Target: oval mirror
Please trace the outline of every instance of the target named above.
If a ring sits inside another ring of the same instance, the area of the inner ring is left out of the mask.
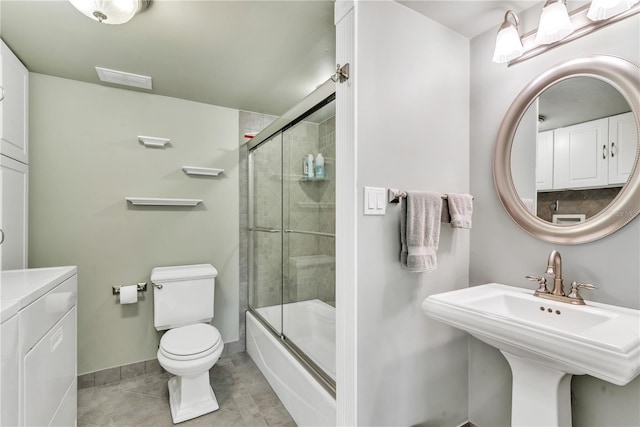
[[[589,242],[611,234],[632,220],[640,211],[640,83],[638,66],[620,58],[610,56],[598,55],[571,60],[554,67],[529,83],[517,97],[505,116],[500,129],[494,155],[494,178],[499,197],[508,214],[522,228],[537,238],[554,243],[573,244]]]

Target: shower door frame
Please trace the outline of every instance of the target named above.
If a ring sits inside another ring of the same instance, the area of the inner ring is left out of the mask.
[[[284,235],[292,230],[284,230],[284,215],[282,211],[280,218],[280,229],[262,230],[262,227],[254,227],[253,220],[254,207],[253,158],[253,151],[264,143],[272,142],[274,137],[280,133],[281,157],[284,158],[284,141],[282,136],[285,131],[293,127],[307,117],[334,101],[336,97],[336,84],[330,78],[298,104],[268,126],[251,140],[247,143],[248,153],[248,222],[249,227],[248,258],[249,285],[247,289],[248,309],[265,328],[282,343],[284,347],[318,382],[325,389],[335,398],[336,394],[336,382],[282,332],[284,328],[283,309],[283,291],[284,279],[283,272],[284,260],[282,256],[284,252]],[[250,294],[253,282],[254,238],[254,232],[262,232],[279,233],[281,241],[281,262],[280,325],[281,331],[276,330],[252,305]],[[282,178],[284,171],[284,160],[282,160],[280,168]],[[282,192],[285,179],[281,178],[280,186]],[[284,199],[281,197],[281,207],[284,211]]]

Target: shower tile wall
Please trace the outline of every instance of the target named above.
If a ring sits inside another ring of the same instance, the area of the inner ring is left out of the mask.
[[[286,229],[335,233],[335,148],[334,119],[330,118],[321,124],[302,122],[285,133],[284,215]],[[261,251],[254,266],[254,283],[260,284],[252,290],[252,303],[256,308],[280,304],[282,298],[285,303],[317,298],[334,305],[335,297],[335,238],[293,233],[285,234],[283,253],[286,269],[280,272],[280,234],[255,233],[253,251]],[[254,166],[258,178],[254,179],[254,210],[261,226],[277,226],[282,212],[279,195],[281,174],[278,143],[254,156]],[[240,209],[241,243],[240,254],[241,286],[241,312],[247,309],[246,292],[248,284],[248,203],[248,168],[246,144],[241,150],[241,204]],[[320,152],[325,159],[325,181],[305,181],[302,176],[303,160],[308,153],[315,157]],[[256,132],[259,125],[266,126],[275,118],[254,113],[240,112],[240,135],[250,131]],[[281,273],[284,278],[284,287],[281,295],[280,282]]]
[[[335,234],[335,170],[334,166],[335,150],[335,120],[331,118],[319,124],[303,122],[284,133],[286,163],[285,167],[288,171],[284,185],[285,191],[285,228],[298,231],[309,231]],[[284,252],[287,267],[284,272],[284,303],[315,299],[319,299],[331,304],[335,304],[335,239],[331,237],[291,233],[287,233],[285,237]],[[310,153],[315,158],[320,152],[325,160],[325,180],[305,180],[302,176],[304,158]]]

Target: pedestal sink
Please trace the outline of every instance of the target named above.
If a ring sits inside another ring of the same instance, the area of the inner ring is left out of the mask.
[[[434,295],[423,300],[422,308],[428,316],[469,333],[480,340],[500,350],[510,365],[513,377],[511,426],[571,426],[570,386],[571,376],[587,374],[617,385],[626,385],[640,374],[640,311],[587,301],[585,305],[575,305],[547,300],[533,296],[533,291],[501,284],[493,283]]]

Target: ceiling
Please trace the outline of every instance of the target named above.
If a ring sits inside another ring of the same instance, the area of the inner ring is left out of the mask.
[[[321,0],[277,1],[268,0],[234,1],[154,0],[149,8],[128,23],[121,25],[100,24],[85,17],[66,0],[0,0],[0,35],[32,72],[99,84],[95,66],[154,77],[151,93],[244,110],[281,115],[333,74],[335,66],[335,29],[333,23],[333,1]],[[540,1],[437,1],[423,0],[399,2],[469,38],[499,25],[506,10],[510,8],[519,11]]]
[[[631,107],[621,93],[608,83],[593,77],[582,76],[570,78],[557,83],[545,90],[539,97],[538,114],[545,119],[539,124],[538,131],[544,131],[549,130],[611,116],[631,111]]]
[[[491,28],[495,28],[496,32],[503,21],[505,12],[509,10],[520,12],[541,2],[539,1],[511,0],[497,0],[493,1],[471,0],[396,0],[400,3],[432,19],[470,39],[482,33]]]

